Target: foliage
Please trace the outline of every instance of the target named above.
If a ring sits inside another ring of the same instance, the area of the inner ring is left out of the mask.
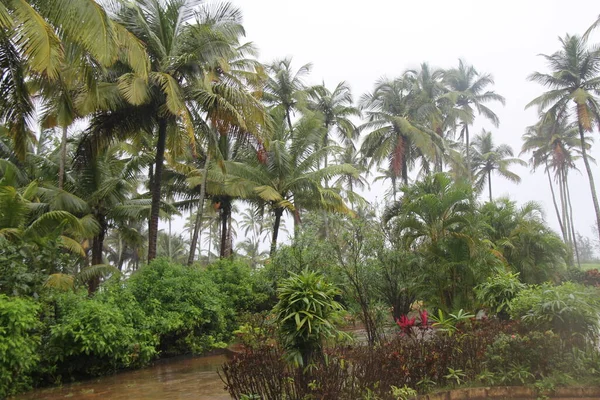
[[[38,314],[39,306],[30,300],[19,298],[10,298],[0,293],[0,397],[4,398],[19,391],[30,387],[31,381],[29,376],[38,365],[39,359],[39,350],[40,338],[35,332],[39,325]]]
[[[526,288],[526,285],[519,281],[519,273],[501,272],[487,279],[486,281],[475,288],[477,298],[485,307],[489,307],[492,313],[498,314],[501,319],[508,319],[512,299],[516,297],[520,291]]]
[[[263,271],[259,270],[252,270],[244,261],[234,261],[225,259],[221,259],[209,265],[206,270],[206,275],[216,286],[221,293],[224,294],[230,308],[236,311],[236,313],[261,311],[271,308],[270,300],[275,293],[270,285],[266,282]]]
[[[528,383],[537,378],[546,376],[563,362],[563,347],[559,336],[549,331],[543,332],[535,331],[523,334],[516,333],[510,334],[501,334],[488,348],[486,352],[486,367],[488,371],[493,373],[496,377],[488,379],[496,379],[496,384],[521,384]]]
[[[293,274],[288,278],[282,281],[278,289],[279,301],[274,309],[281,333],[284,347],[289,353],[289,357],[298,364],[306,366],[314,358],[320,358],[323,340],[333,337],[338,333],[333,323],[334,315],[344,308],[333,298],[340,293],[339,289],[326,281],[322,274],[304,269],[300,274]]]
[[[205,272],[198,268],[173,264],[165,259],[159,259],[141,268],[127,280],[126,286],[151,321],[153,333],[158,335],[160,343],[159,348],[163,354],[200,353],[216,347],[223,347],[234,328],[234,310],[230,308],[231,304],[210,279]]]
[[[598,333],[599,322],[598,311],[600,304],[600,297],[597,289],[570,282],[566,282],[557,286],[546,284],[531,287],[520,292],[512,301],[510,307],[510,314],[512,319],[520,319],[530,327],[536,329],[551,329],[565,339],[575,335],[581,335],[591,338]]]
[[[57,366],[53,373],[56,379],[93,375],[99,375],[114,372],[119,369],[146,365],[156,354],[154,337],[147,329],[139,328],[129,321],[121,310],[113,305],[94,299],[87,299],[79,294],[67,293],[53,297],[56,304],[55,323],[49,327],[49,336],[44,342],[44,361]]]
[[[396,400],[399,394],[398,388],[412,389],[423,392],[437,383],[443,384],[450,380],[471,380],[484,370],[486,350],[495,340],[500,332],[512,332],[514,326],[493,321],[476,322],[470,331],[455,335],[437,334],[426,336],[396,337],[377,346],[360,345],[326,348],[325,357],[313,360],[308,368],[285,363],[283,359],[283,349],[271,345],[250,349],[236,356],[224,365],[222,378],[231,396],[238,399],[240,394],[251,393],[265,399],[302,398],[307,395],[315,398],[349,400],[360,398],[373,398]]]

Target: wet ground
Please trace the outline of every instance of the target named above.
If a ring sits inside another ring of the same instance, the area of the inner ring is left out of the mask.
[[[226,360],[226,355],[215,355],[162,361],[154,366],[139,370],[122,372],[112,376],[101,377],[96,379],[50,388],[32,391],[13,398],[15,400],[62,400],[66,399],[75,400],[100,399],[123,400],[163,400],[187,399],[202,400],[230,400],[230,396],[224,390],[224,385],[216,372]]]

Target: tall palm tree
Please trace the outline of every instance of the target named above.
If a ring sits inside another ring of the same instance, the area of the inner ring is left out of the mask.
[[[579,135],[576,123],[569,121],[569,116],[565,114],[554,115],[553,113],[545,113],[540,116],[540,121],[535,125],[528,127],[523,137],[522,153],[531,152],[530,164],[533,172],[539,167],[543,167],[547,175],[555,211],[564,242],[573,245],[576,256],[579,251],[574,227],[568,178],[570,170],[577,169],[575,163],[581,156]],[[561,210],[559,209],[552,181],[551,171],[553,171],[555,180],[558,184],[560,196]],[[586,137],[586,149],[591,149],[591,138]]]
[[[275,217],[271,245],[271,255],[275,252],[282,216],[286,210],[293,213],[296,220],[298,215],[297,211],[300,207],[308,209],[318,209],[342,212],[350,212],[337,191],[323,186],[325,180],[344,174],[358,174],[350,164],[330,165],[324,168],[319,168],[319,164],[326,152],[332,152],[332,147],[319,147],[323,123],[317,116],[306,115],[288,131],[283,118],[275,117],[276,125],[266,156],[265,162],[261,162],[251,151],[244,162],[230,162],[226,164],[227,175],[224,176],[224,190],[232,196],[263,202],[270,207]],[[300,221],[295,221],[296,226]]]
[[[425,126],[439,137],[438,144],[433,159],[434,167],[434,171],[441,172],[443,168],[444,158],[448,156],[443,140],[448,132],[453,127],[455,116],[452,100],[446,96],[448,90],[443,81],[445,71],[437,68],[432,68],[428,63],[422,63],[419,69],[415,70],[409,70],[404,73],[404,78],[411,83],[411,107],[416,118]]]
[[[287,128],[291,131],[292,125],[291,114],[298,109],[304,101],[306,94],[305,90],[306,88],[303,78],[309,74],[312,68],[311,63],[303,65],[295,72],[292,68],[292,58],[285,58],[285,59],[273,61],[267,68],[269,74],[269,78],[265,87],[265,92],[263,98],[267,105],[282,109],[283,113],[281,114],[287,123]]]
[[[569,114],[576,121],[580,139],[581,154],[587,173],[598,229],[598,234],[600,238],[600,210],[595,185],[587,151],[585,133],[592,131],[594,124],[600,124],[600,108],[598,96],[600,92],[600,51],[586,49],[586,42],[578,36],[567,35],[563,38],[559,38],[562,48],[551,55],[542,55],[546,60],[551,72],[547,73],[534,72],[528,79],[541,84],[549,90],[529,103],[526,107],[537,106],[541,112],[548,111],[554,114]],[[574,103],[574,108],[568,107]]]
[[[151,69],[146,80],[134,71],[130,72],[115,71],[118,76],[118,89],[130,105],[120,104],[116,109],[100,118],[94,124],[96,136],[119,137],[131,137],[143,130],[156,134],[155,157],[150,169],[151,180],[150,185],[152,202],[148,233],[148,261],[156,257],[156,246],[162,187],[163,166],[168,137],[174,134],[180,137],[182,128],[186,133],[192,153],[195,149],[195,138],[189,102],[195,102],[201,110],[208,102],[219,103],[219,97],[210,95],[219,89],[220,85],[211,85],[213,75],[211,67],[223,59],[222,69],[227,70],[227,60],[235,50],[238,37],[244,34],[239,11],[228,4],[199,7],[195,0],[136,0],[125,4],[119,3],[113,12],[117,21],[127,28],[137,39],[145,43],[151,63]],[[220,112],[239,117],[241,113],[224,106]]]
[[[361,97],[359,105],[368,120],[359,129],[369,131],[365,137],[361,147],[361,152],[367,157],[371,158],[371,165],[381,163],[387,160],[391,172],[392,186],[395,194],[396,181],[401,180],[404,184],[408,184],[408,174],[409,166],[420,154],[431,155],[435,153],[435,147],[432,135],[421,125],[411,109],[410,82],[404,79],[399,78],[392,80],[384,79],[376,83],[374,91]]]
[[[471,180],[471,167],[469,127],[473,124],[476,114],[482,115],[491,122],[497,128],[499,124],[499,120],[496,114],[484,104],[493,101],[500,102],[503,106],[505,103],[505,98],[493,91],[486,90],[486,87],[495,84],[492,75],[479,73],[473,66],[466,64],[463,60],[459,60],[458,67],[446,71],[444,79],[449,91],[447,97],[451,99],[455,105],[456,110],[454,114],[459,121],[461,126],[460,135],[465,141],[467,172]]]
[[[3,95],[0,99],[0,120],[6,122],[18,156],[23,159],[27,151],[27,139],[29,135],[27,120],[32,116],[33,108],[30,89],[24,82],[29,76],[35,76],[55,83],[66,65],[77,68],[81,76],[91,77],[94,67],[108,67],[119,61],[125,61],[143,77],[147,71],[147,60],[141,43],[133,38],[123,27],[111,20],[103,8],[94,0],[30,0],[28,1],[4,1],[0,6],[0,70],[1,74],[0,89]],[[74,63],[67,58],[74,53],[81,54]]]
[[[307,107],[312,111],[320,113],[323,119],[324,129],[323,141],[322,146],[328,146],[333,132],[337,133],[337,138],[341,140],[344,145],[350,144],[352,139],[357,139],[358,132],[354,124],[349,118],[361,116],[359,110],[353,106],[353,100],[351,90],[347,83],[342,81],[331,91],[323,84],[318,86],[314,86],[308,90],[308,100]],[[324,166],[328,166],[328,158],[325,154]]]
[[[492,202],[492,172],[496,172],[501,176],[515,183],[520,183],[521,179],[518,175],[508,169],[513,165],[528,165],[523,160],[513,157],[513,150],[509,145],[503,144],[496,146],[493,141],[492,133],[483,130],[481,134],[475,137],[473,143],[474,152],[472,162],[474,185],[481,192],[486,182],[488,183],[489,199]]]

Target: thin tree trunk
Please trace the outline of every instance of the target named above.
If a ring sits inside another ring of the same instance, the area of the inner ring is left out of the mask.
[[[578,125],[580,137],[580,142],[582,153],[582,157],[585,165],[590,187],[596,218],[596,226],[598,230],[598,235],[600,239],[600,208],[598,202],[592,171],[589,162],[587,154],[584,132],[581,122],[578,119]]]
[[[470,142],[468,125],[469,124],[465,125],[465,131],[466,151],[466,155],[467,171],[469,182],[472,182],[471,159],[470,161]]]
[[[280,225],[281,219],[283,212],[283,208],[278,208],[276,209],[275,210],[275,219],[273,229],[272,239],[271,243],[270,254],[271,258],[273,256],[276,250],[278,236]]]
[[[560,199],[561,207],[561,215],[562,223],[565,228],[566,238],[566,243],[570,245],[571,244],[570,237],[570,228],[568,223],[567,214],[567,210],[565,198],[564,188],[562,175],[562,171],[558,170],[558,182]]]
[[[229,207],[227,223],[228,223],[227,238],[225,252],[225,257],[231,257],[233,254],[233,239],[232,218],[232,207]]]
[[[290,133],[293,131],[289,108],[287,109],[286,110],[286,117]]]
[[[158,125],[158,136],[155,160],[155,168],[151,190],[152,190],[151,209],[148,234],[149,239],[148,250],[148,262],[150,262],[156,257],[157,243],[158,227],[160,207],[161,197],[162,175],[167,132],[167,121],[164,119],[160,119]]]
[[[571,227],[573,240],[573,244],[575,252],[576,259],[578,267],[581,267],[580,257],[574,225],[573,216],[573,212],[571,200],[570,191],[567,178],[567,174],[565,172],[565,183],[567,198],[567,202],[569,207],[571,218]]]
[[[489,201],[491,202],[493,201],[492,196],[492,191],[491,174],[491,170],[488,170],[488,179],[489,197]]]
[[[193,264],[196,247],[198,243],[199,231],[200,231],[203,215],[205,196],[206,192],[207,174],[210,163],[210,154],[208,151],[206,158],[200,190],[199,204],[195,222],[194,226],[193,235],[190,246],[190,251],[188,259],[188,266]]]
[[[556,200],[555,193],[554,191],[550,173],[547,163],[546,161],[546,170],[548,178],[549,186],[550,186],[553,203],[556,214],[564,241],[566,242],[566,234],[564,226],[561,219],[560,214]]]
[[[227,251],[228,231],[229,214],[231,209],[231,205],[228,199],[226,200],[222,200],[220,209],[221,215],[221,232],[220,253],[220,257],[224,258],[228,257]]]
[[[63,125],[62,129],[62,133],[60,149],[59,170],[58,183],[58,187],[61,191],[64,187],[65,170],[67,151],[67,147],[68,127]]]
[[[93,238],[92,243],[92,255],[91,264],[92,266],[102,264],[103,262],[103,246],[107,228],[106,218],[102,215],[97,215],[96,218],[100,226],[100,230],[97,236]],[[97,290],[99,286],[100,282],[100,276],[93,276],[88,283],[88,295],[93,295]]]

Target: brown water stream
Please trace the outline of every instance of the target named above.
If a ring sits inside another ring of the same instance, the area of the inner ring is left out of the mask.
[[[232,399],[224,390],[224,386],[216,371],[227,359],[224,355],[207,356],[164,361],[152,367],[134,371],[127,371],[114,375],[57,387],[37,390],[15,397],[14,400],[64,400],[111,399],[115,400],[170,399],[223,400]]]

